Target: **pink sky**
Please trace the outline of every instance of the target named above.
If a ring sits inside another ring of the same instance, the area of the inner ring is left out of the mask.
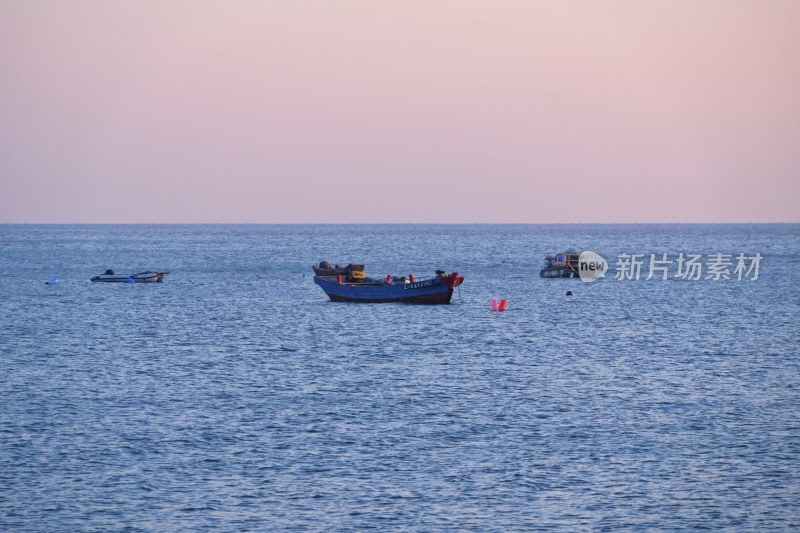
[[[800,2],[795,0],[737,1],[478,1],[284,0],[49,1],[7,0],[0,3],[0,222],[768,222],[800,222]]]

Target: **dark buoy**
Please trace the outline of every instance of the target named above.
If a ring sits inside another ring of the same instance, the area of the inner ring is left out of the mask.
[[[566,296],[573,296],[573,292],[570,290],[569,289],[566,293]]]

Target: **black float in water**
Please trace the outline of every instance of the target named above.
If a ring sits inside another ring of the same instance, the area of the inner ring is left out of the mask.
[[[573,296],[573,292],[570,290],[569,289],[566,293],[566,296]]]

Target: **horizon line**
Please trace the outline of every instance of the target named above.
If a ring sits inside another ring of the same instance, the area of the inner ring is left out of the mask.
[[[688,221],[678,222],[10,222],[0,221],[0,225],[49,225],[53,226],[64,225],[84,226],[99,225],[177,225],[269,225],[278,226],[283,225],[287,226],[292,225],[298,226],[305,225],[326,225],[330,226],[343,225],[446,225],[551,225],[684,225],[798,225],[800,221],[745,221],[701,222]]]

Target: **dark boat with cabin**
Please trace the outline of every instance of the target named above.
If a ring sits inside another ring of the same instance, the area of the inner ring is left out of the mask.
[[[376,279],[368,277],[362,271],[352,271],[349,275],[323,276],[314,276],[314,282],[335,302],[374,303],[444,304],[449,304],[455,288],[463,283],[464,278],[456,272],[449,274],[437,269],[435,276],[423,278],[415,278],[412,274],[408,277],[395,278],[390,275],[383,279]]]
[[[128,275],[116,274],[113,270],[109,269],[105,271],[105,273],[91,278],[90,281],[95,282],[109,282],[132,283],[160,283],[165,281],[165,276],[170,272],[159,272],[147,271]]]
[[[552,256],[546,256],[544,265],[540,271],[540,277],[545,278],[579,278],[579,270],[578,272],[580,254],[571,249],[566,251]]]

